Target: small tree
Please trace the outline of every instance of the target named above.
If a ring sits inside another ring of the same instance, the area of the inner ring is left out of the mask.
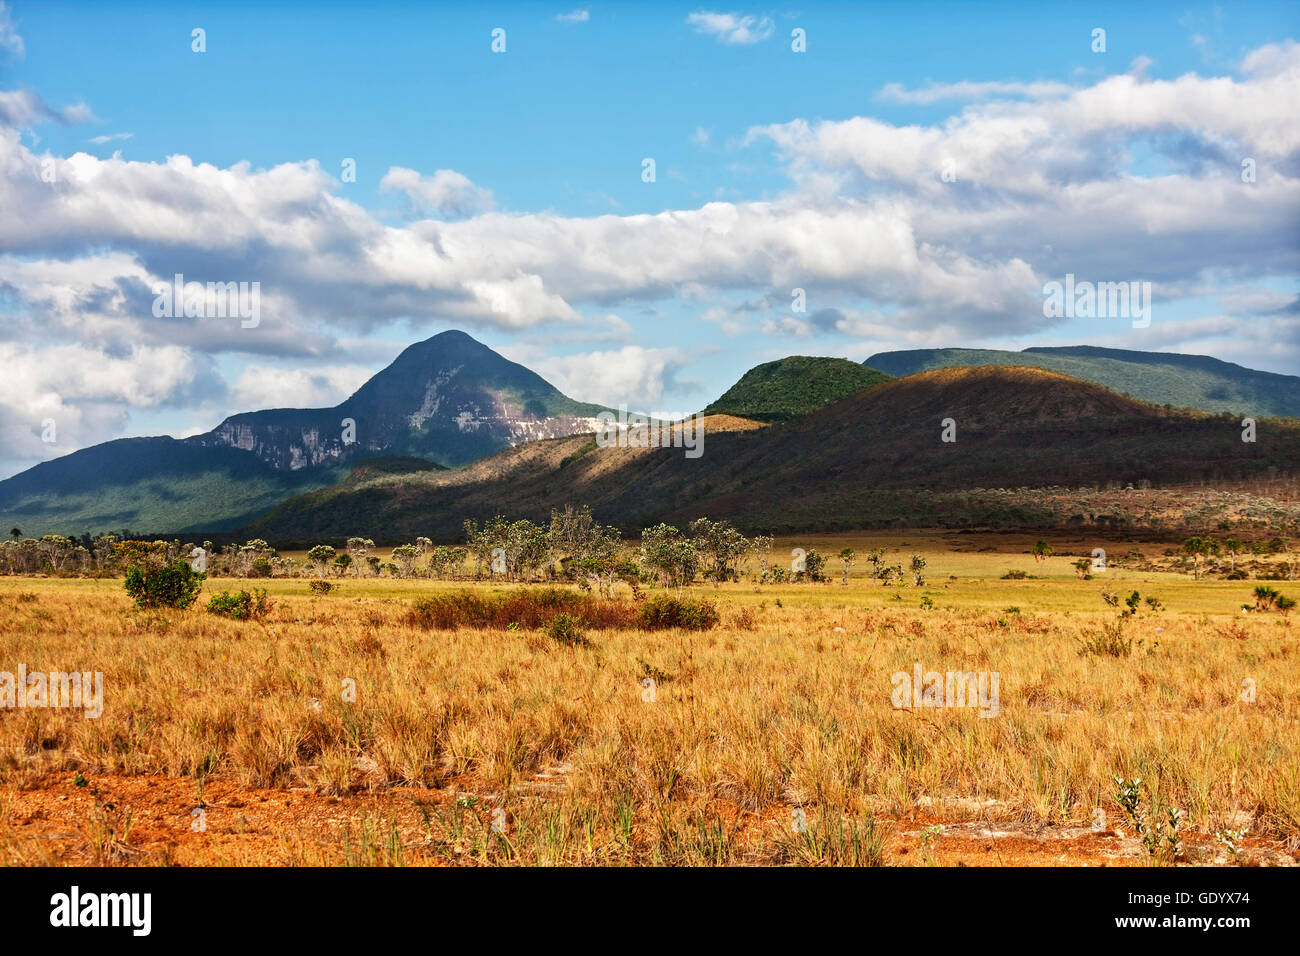
[[[1229,537],[1223,543],[1223,549],[1227,552],[1230,562],[1230,573],[1235,571],[1235,557],[1242,549],[1242,542],[1237,537]]]
[[[698,518],[690,524],[693,543],[702,560],[704,576],[714,582],[715,586],[721,582],[738,579],[738,566],[740,559],[750,547],[749,541],[725,520],[714,522],[707,518]]]
[[[750,539],[751,550],[759,563],[759,572],[758,579],[759,583],[766,583],[770,575],[769,569],[771,553],[774,541],[773,536],[759,536]]]
[[[869,574],[873,580],[879,580],[885,572],[884,557],[885,549],[877,547],[870,550],[867,554],[867,560],[871,567]]]
[[[927,563],[925,558],[919,555],[911,555],[910,567],[914,581],[914,585],[918,587],[922,586],[924,582],[922,573]]]
[[[1212,538],[1197,536],[1193,536],[1185,541],[1181,548],[1182,552],[1192,559],[1194,579],[1199,579],[1201,564],[1202,560],[1217,551],[1218,545]]]
[[[1041,563],[1045,561],[1055,553],[1053,547],[1043,540],[1038,540],[1033,547],[1032,552],[1036,563]]]
[[[368,553],[374,546],[373,540],[356,537],[349,537],[346,547],[351,557],[350,563],[355,567],[356,576],[360,577],[366,564],[365,560]]]
[[[826,577],[824,571],[827,557],[811,547],[804,556],[804,570],[802,574],[802,580],[818,583],[825,581]]]
[[[839,557],[842,563],[842,585],[847,587],[850,570],[855,561],[855,550],[850,547],[846,547],[839,553]]]
[[[676,527],[661,523],[656,527],[643,530],[641,551],[643,563],[649,568],[658,572],[668,585],[676,587],[679,598],[683,588],[693,580],[699,565],[699,556],[692,542],[684,537]]]
[[[323,576],[327,571],[328,567],[337,557],[336,549],[327,545],[318,545],[313,547],[306,552],[306,557],[315,567],[318,576]]]
[[[402,577],[410,577],[416,561],[421,554],[417,546],[408,544],[396,547],[392,551],[393,562]]]

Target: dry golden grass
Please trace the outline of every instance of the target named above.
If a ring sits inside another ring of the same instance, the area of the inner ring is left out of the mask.
[[[128,777],[193,780],[196,807],[206,786],[230,785],[328,797],[395,794],[376,815],[326,826],[291,821],[276,854],[186,850],[186,862],[407,862],[642,863],[847,862],[892,859],[866,830],[875,821],[941,820],[1006,822],[1032,827],[1084,827],[1096,806],[1121,825],[1112,777],[1140,778],[1153,805],[1185,809],[1188,833],[1205,838],[1248,821],[1252,837],[1293,851],[1300,829],[1300,698],[1294,631],[1276,616],[1232,614],[1248,584],[1212,585],[1157,575],[1135,587],[1158,594],[1169,610],[1142,614],[1127,626],[1140,643],[1128,658],[1081,655],[1078,645],[1116,617],[1097,600],[1098,582],[1078,581],[1059,558],[1045,581],[1008,582],[961,577],[977,561],[1002,569],[1015,555],[960,555],[913,535],[907,548],[929,554],[931,587],[894,589],[867,584],[693,589],[720,604],[724,625],[710,633],[590,631],[591,649],[567,648],[531,631],[424,632],[403,623],[411,599],[447,585],[426,581],[345,581],[338,595],[311,598],[304,580],[266,580],[276,604],[265,623],[227,621],[201,611],[137,613],[116,581],[0,579],[0,669],[103,671],[105,707],[99,720],[58,709],[0,709],[0,833],[0,853],[8,862],[131,861],[130,840],[104,823],[69,856],[35,854],[10,822],[8,807],[78,774],[91,782]],[[927,671],[997,671],[1001,711],[989,719],[970,709],[897,710],[891,705],[891,675],[920,662]],[[792,835],[791,813],[805,808],[811,833]],[[654,702],[643,700],[647,672],[660,675]],[[491,831],[491,810],[505,810],[502,834]],[[1245,679],[1254,681],[1256,700],[1240,699]],[[355,681],[355,701],[343,698],[344,680]],[[210,581],[204,595],[233,582]],[[937,607],[917,608],[927,592]]]

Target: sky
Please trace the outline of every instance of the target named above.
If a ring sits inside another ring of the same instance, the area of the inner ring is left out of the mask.
[[[128,436],[200,434],[240,410],[336,405],[411,343],[457,327],[581,400],[670,414],[703,408],[753,365],[791,354],[865,358],[888,349],[1082,344],[1209,355],[1264,370],[1300,375],[1300,4],[801,3],[789,6],[672,4],[158,3],[0,1],[0,363],[0,478],[97,442]],[[230,316],[157,315],[160,289],[179,273],[185,282],[258,283],[257,323]],[[1046,286],[1067,279],[1150,290],[1148,315],[1101,309],[1060,317],[1044,307]]]

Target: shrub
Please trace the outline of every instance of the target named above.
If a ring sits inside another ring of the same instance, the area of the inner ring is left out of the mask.
[[[267,598],[267,591],[263,588],[258,588],[250,592],[244,589],[234,593],[223,591],[211,597],[206,608],[208,612],[229,618],[241,620],[261,619],[269,612],[271,605]]]
[[[678,627],[698,631],[718,625],[719,615],[715,606],[707,601],[674,598],[668,595],[659,595],[639,603],[622,600],[600,599],[590,595],[560,588],[523,588],[505,593],[487,594],[467,590],[436,595],[416,600],[406,615],[407,625],[429,629],[485,628],[506,629],[513,623],[525,628],[536,629],[548,626],[561,613],[580,620],[585,627],[598,629],[633,628],[656,630]]]
[[[565,612],[561,612],[553,617],[545,626],[546,633],[559,644],[572,647],[576,646],[583,647],[590,646],[590,642],[586,637],[582,627],[582,620]]]
[[[125,581],[125,590],[134,600],[137,608],[188,608],[197,598],[206,575],[195,571],[185,560],[178,560],[169,565],[157,567],[143,567],[136,565],[128,568]]]
[[[716,606],[706,600],[683,599],[661,594],[648,599],[640,605],[637,615],[637,626],[644,630],[658,630],[676,628],[691,630],[708,630],[718,625],[719,616]]]
[[[319,579],[309,581],[309,588],[312,593],[319,595],[327,595],[337,586],[328,581]]]
[[[505,629],[512,623],[532,629],[544,626],[559,614],[564,613],[582,619],[588,627],[601,628],[630,627],[633,622],[635,605],[622,601],[600,600],[589,595],[558,588],[536,588],[486,595],[469,590],[441,594],[417,600],[408,612],[406,622],[412,626],[442,630],[449,630],[463,627]]]
[[[1124,634],[1121,622],[1117,620],[1103,625],[1103,633],[1079,640],[1081,656],[1089,655],[1128,658],[1133,651],[1134,638]]]

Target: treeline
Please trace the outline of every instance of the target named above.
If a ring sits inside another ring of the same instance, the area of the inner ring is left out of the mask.
[[[683,529],[663,522],[643,530],[638,547],[625,542],[619,529],[598,523],[588,508],[555,510],[546,524],[497,516],[485,522],[464,521],[462,544],[437,546],[426,536],[388,550],[376,548],[373,538],[352,536],[341,549],[324,543],[310,547],[300,559],[281,554],[262,538],[216,547],[211,541],[137,540],[106,534],[86,542],[50,534],[39,539],[22,538],[20,532],[0,545],[0,574],[118,577],[135,568],[161,568],[183,563],[210,577],[257,578],[421,578],[445,580],[499,579],[514,582],[565,581],[608,596],[620,580],[636,589],[648,583],[680,589],[700,580],[717,584],[740,581],[746,569],[755,583],[814,583],[828,581],[828,557],[813,549],[796,549],[790,560],[773,561],[771,536],[745,536],[728,522],[699,517]],[[904,567],[882,562],[883,550],[870,554],[874,576],[886,583],[904,578]],[[844,583],[857,556],[847,547],[839,555]],[[919,583],[924,560],[914,556],[911,570]]]

